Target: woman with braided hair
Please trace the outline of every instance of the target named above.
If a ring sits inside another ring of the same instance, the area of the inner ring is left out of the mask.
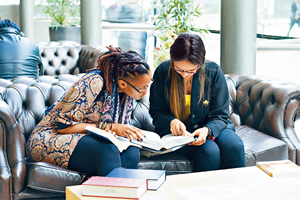
[[[113,169],[117,167],[136,168],[140,158],[139,149],[133,146],[120,153],[115,145],[108,141],[90,136],[84,128],[88,125],[96,126],[113,134],[138,140],[142,140],[144,136],[140,129],[130,125],[130,116],[132,111],[134,98],[137,101],[146,95],[151,79],[151,73],[148,65],[139,54],[133,51],[121,52],[119,48],[114,48],[110,45],[109,51],[101,55],[98,61],[98,66],[94,69],[89,71],[70,88],[45,116],[33,131],[27,143],[27,152],[29,160],[48,162],[66,168],[91,175],[105,176]]]

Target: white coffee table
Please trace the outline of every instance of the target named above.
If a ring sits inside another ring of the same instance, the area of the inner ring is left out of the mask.
[[[178,199],[183,200],[191,199],[212,200],[234,199],[238,200],[245,199],[265,199],[267,200],[272,199],[285,200],[300,199],[300,176],[296,177],[290,177],[272,178],[255,166],[253,167],[249,167],[233,169],[204,172],[167,176],[166,182],[156,191],[148,191],[142,196],[141,200],[174,200]],[[69,186],[67,189],[67,200],[88,199],[92,200],[101,199],[109,199],[107,198],[96,198],[92,197],[86,198],[81,197],[81,186]],[[72,197],[69,194],[71,193]]]

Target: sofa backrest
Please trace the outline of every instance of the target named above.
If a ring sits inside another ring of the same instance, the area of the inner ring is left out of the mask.
[[[90,69],[95,67],[97,63],[97,60],[101,54],[107,50],[104,46],[99,46],[81,45],[77,43],[69,41],[64,41],[60,42],[48,42],[50,43],[41,42],[37,43],[40,51],[40,54],[44,68],[44,75],[48,75],[55,76],[63,74],[70,74],[75,75],[81,73],[85,73],[87,69]]]
[[[49,107],[64,94],[66,90],[71,87],[73,83],[77,81],[84,73],[73,75],[65,74],[57,76],[41,76],[37,79],[25,77],[21,77],[11,80],[0,79],[0,98],[7,103],[16,119],[27,142],[27,140],[33,130],[45,115],[45,110]],[[154,126],[152,124],[152,119],[148,113],[149,105],[148,96],[134,103],[134,108],[132,114],[132,124],[143,129],[150,130],[154,130]]]
[[[26,140],[27,140],[29,136],[35,127],[44,116],[45,109],[52,105],[55,101],[61,97],[64,93],[81,75],[74,76],[66,74],[67,75],[56,76],[41,76],[37,79],[30,78],[26,77],[19,77],[10,81],[0,79],[0,95],[1,99],[5,101],[9,106],[12,111],[15,118],[20,126],[22,132]]]
[[[242,76],[231,74],[225,74],[230,95],[230,119],[234,122],[235,126],[246,125],[277,138],[283,139],[288,137],[286,130],[291,129],[297,115],[299,108],[300,86],[291,82],[280,80],[275,78],[259,76]],[[286,122],[292,122],[287,125]]]
[[[241,76],[230,74],[225,75],[230,95],[230,118],[236,126],[247,125],[277,138],[283,138],[287,137],[285,132],[284,121],[294,121],[298,113],[298,103],[292,102],[299,102],[300,89],[298,85],[284,81],[279,80],[266,77],[252,76]],[[0,79],[0,97],[8,104],[20,126],[26,140],[34,128],[44,116],[44,111],[63,95],[64,92],[76,81],[84,74],[71,75],[67,74],[56,76],[41,76],[37,79],[25,77],[20,77],[10,80]],[[136,126],[148,130],[154,130],[152,123],[152,119],[148,112],[149,106],[148,95],[136,104],[132,116],[132,123]],[[295,112],[284,112],[288,108]]]
[[[80,45],[76,43],[63,43],[57,42],[43,43],[41,42],[36,44],[39,46],[40,54],[44,68],[44,75],[52,75],[52,76],[56,75],[65,74],[77,74],[79,73],[79,69],[77,65],[77,62],[79,57],[79,53],[81,49],[81,45]]]

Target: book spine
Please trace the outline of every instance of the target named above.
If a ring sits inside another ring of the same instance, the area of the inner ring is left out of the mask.
[[[273,173],[270,172],[263,168],[262,165],[258,164],[257,166],[263,171],[270,176],[273,177]]]
[[[106,200],[106,198],[111,199],[115,199],[126,200],[124,199],[131,200],[138,200],[141,198],[136,198],[122,197],[118,197],[108,196],[94,195],[82,195],[82,197],[98,198],[102,198],[100,199],[105,198]]]

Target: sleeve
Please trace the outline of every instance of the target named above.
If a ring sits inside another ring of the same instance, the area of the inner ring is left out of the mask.
[[[164,97],[167,96],[164,94],[168,91],[165,90],[164,81],[165,81],[167,77],[163,75],[161,68],[162,68],[162,63],[155,71],[154,75],[153,77],[154,81],[151,86],[150,91],[150,115],[152,116],[155,127],[159,129],[165,133],[169,133],[170,131],[170,122],[175,118],[171,113],[169,106],[166,101]]]
[[[294,17],[297,11],[297,6],[295,2],[294,2],[291,7],[291,12],[293,17]]]
[[[33,53],[32,57],[34,61],[35,59],[35,67],[37,62],[38,71],[38,75],[40,76],[43,76],[44,74],[44,67],[42,61],[42,59],[40,53],[39,47],[35,44],[31,42],[32,46],[33,44],[32,55]]]
[[[216,72],[212,78],[211,76],[211,99],[210,110],[208,116],[208,122],[204,125],[212,130],[213,137],[214,135],[215,139],[223,129],[227,127],[227,121],[229,117],[229,94],[227,85],[225,77],[220,67],[218,65],[217,67]],[[213,64],[217,65],[216,63]]]
[[[84,118],[86,113],[90,108],[100,93],[103,87],[104,81],[103,83],[103,78],[99,75],[95,73],[88,73],[76,82],[71,87],[65,94],[57,105],[55,110],[58,112],[58,116],[56,119],[57,126],[61,129],[65,128],[68,126],[77,124],[82,122]]]

